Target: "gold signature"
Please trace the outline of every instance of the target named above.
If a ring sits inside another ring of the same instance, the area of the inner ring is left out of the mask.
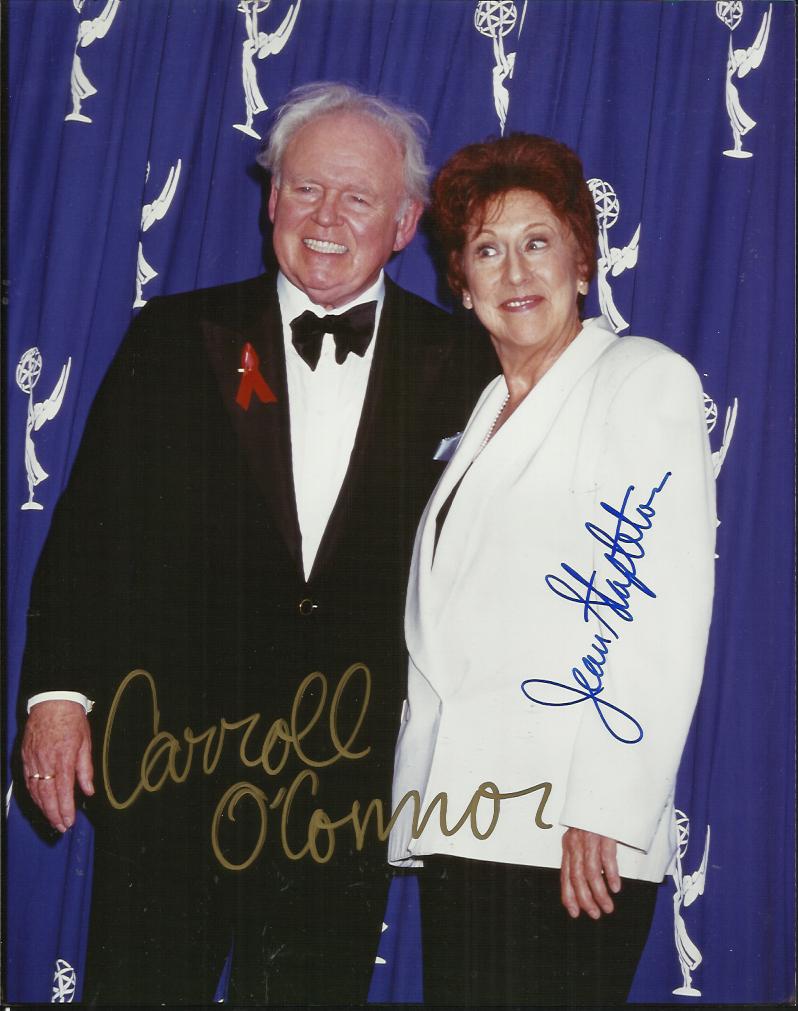
[[[192,771],[196,749],[202,749],[201,766],[204,775],[213,774],[220,760],[228,733],[243,730],[238,747],[238,760],[247,768],[261,767],[271,777],[281,773],[293,752],[306,767],[295,776],[289,787],[279,787],[270,801],[266,792],[251,782],[241,781],[230,786],[221,797],[211,821],[211,845],[218,862],[229,871],[241,871],[250,866],[262,851],[267,835],[269,812],[280,808],[280,840],[284,855],[292,861],[308,857],[320,864],[330,861],[336,846],[336,831],[351,823],[357,851],[362,850],[372,818],[377,839],[384,842],[407,803],[412,803],[412,837],[418,839],[438,807],[440,830],[446,837],[456,834],[467,822],[475,838],[486,839],[494,832],[499,819],[501,801],[542,791],[535,816],[536,827],[547,830],[553,826],[543,820],[543,812],[553,785],[547,781],[522,790],[502,794],[495,782],[485,781],[477,787],[461,816],[450,827],[448,823],[448,798],[446,792],[437,793],[422,815],[420,794],[413,789],[402,797],[386,824],[383,800],[374,797],[362,812],[360,801],[354,800],[350,811],[334,820],[321,808],[316,808],[309,818],[304,846],[294,850],[288,838],[291,808],[300,789],[308,789],[314,797],[320,784],[316,769],[328,767],[341,759],[356,761],[367,756],[371,749],[352,750],[365,717],[371,694],[371,673],[365,665],[357,662],[346,669],[333,693],[328,714],[328,727],[332,753],[322,757],[308,755],[303,742],[321,719],[330,692],[326,676],[318,671],[306,676],[296,690],[288,720],[279,717],[269,726],[260,749],[253,755],[251,738],[262,716],[258,712],[232,722],[223,717],[216,724],[197,734],[188,726],[183,729],[181,740],[161,728],[155,679],[148,671],[138,669],[130,672],[119,685],[109,710],[102,750],[103,781],[109,802],[117,811],[130,807],[143,792],[156,793],[169,780],[177,784],[184,783]],[[111,785],[109,762],[113,729],[121,701],[131,685],[143,678],[151,698],[152,736],[141,757],[139,782],[126,798],[119,800]],[[235,863],[225,855],[219,834],[225,819],[234,823],[237,806],[246,798],[253,800],[257,809],[257,836],[246,859]],[[360,710],[351,732],[343,741],[337,725],[340,703],[354,677],[360,675],[365,685]],[[318,700],[314,710],[301,720],[300,713],[309,690],[318,687]],[[483,800],[493,805],[487,828],[480,828],[477,809]]]

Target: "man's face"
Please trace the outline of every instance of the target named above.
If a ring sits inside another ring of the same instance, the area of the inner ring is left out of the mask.
[[[317,304],[332,308],[348,303],[372,285],[393,251],[401,250],[412,240],[422,207],[410,200],[400,216],[404,195],[402,155],[396,140],[376,122],[366,117],[342,112],[328,114],[302,127],[289,143],[284,154],[279,185],[273,182],[269,203],[269,215],[273,225],[273,243],[278,263],[285,276]]]

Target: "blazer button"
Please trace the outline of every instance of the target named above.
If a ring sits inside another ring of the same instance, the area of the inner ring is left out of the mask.
[[[318,606],[318,604],[310,598],[305,597],[299,602],[298,609],[300,614],[304,616],[310,615]]]

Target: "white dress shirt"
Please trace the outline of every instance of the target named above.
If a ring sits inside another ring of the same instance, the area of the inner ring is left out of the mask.
[[[360,420],[377,338],[372,339],[363,357],[351,352],[342,364],[336,363],[334,337],[325,333],[317,367],[313,371],[293,346],[290,322],[308,309],[321,318],[328,311],[316,304],[280,272],[277,282],[277,290],[283,324],[291,437],[293,480],[302,545],[302,554],[305,579],[309,578],[323,535],[346,475]],[[331,314],[338,315],[359,304],[376,300],[375,334],[378,328],[385,292],[384,277],[382,271],[374,285],[354,300],[335,309]]]

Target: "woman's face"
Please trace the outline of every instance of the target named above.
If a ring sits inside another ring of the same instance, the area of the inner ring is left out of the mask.
[[[571,341],[581,328],[577,308],[578,285],[586,274],[572,232],[554,213],[548,201],[535,191],[515,189],[489,204],[482,228],[470,234],[463,253],[463,266],[466,284],[463,294],[465,305],[472,301],[475,312],[494,340],[499,354],[530,351],[558,355]]]

